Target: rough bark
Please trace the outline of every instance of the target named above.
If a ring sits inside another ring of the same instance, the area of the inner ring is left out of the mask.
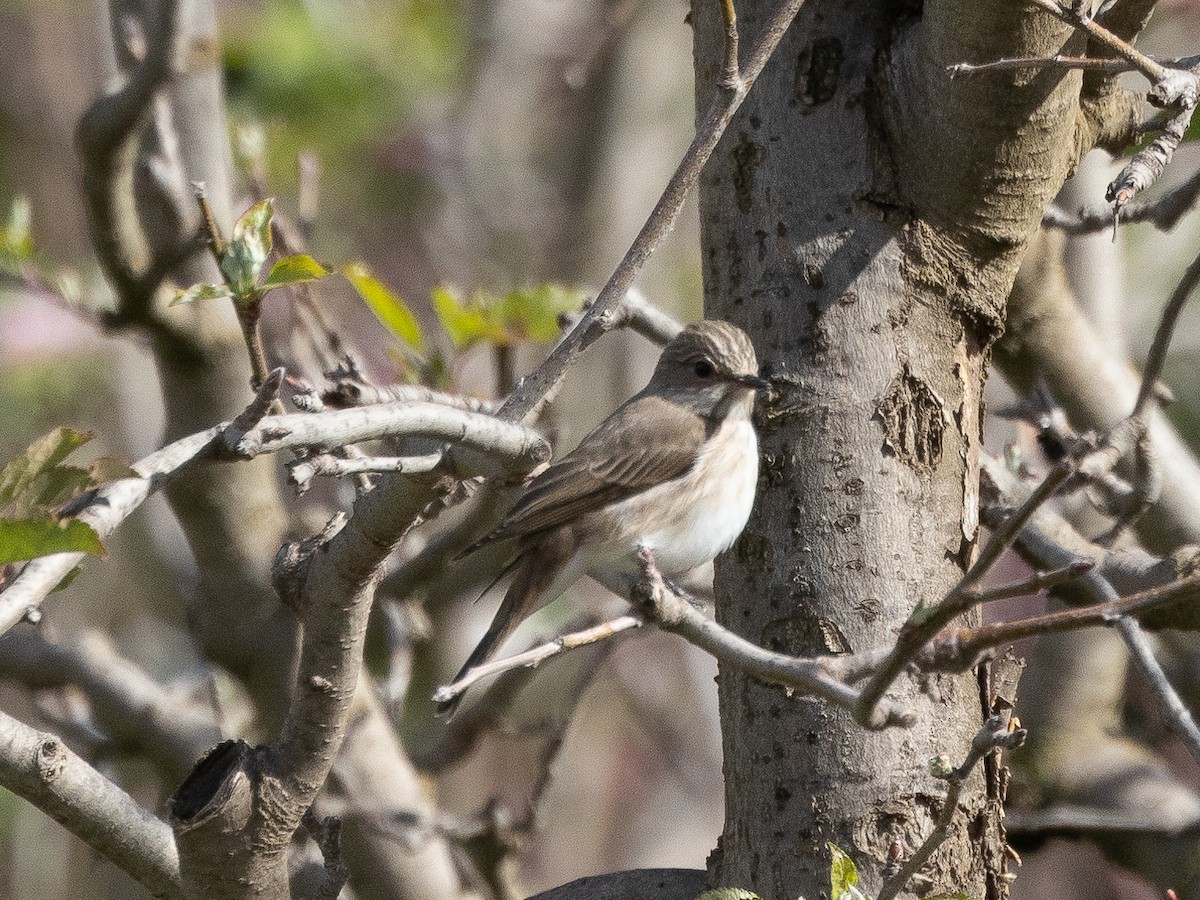
[[[759,504],[738,545],[717,565],[718,618],[753,641],[799,654],[847,652],[887,645],[918,603],[937,599],[958,580],[976,542],[981,390],[988,346],[1002,328],[1003,302],[1028,236],[1095,131],[1081,111],[1079,75],[1045,72],[991,80],[949,80],[949,63],[1058,52],[1072,42],[1068,29],[1018,3],[974,4],[926,2],[919,18],[895,4],[808,3],[724,139],[700,184],[706,315],[732,320],[749,331],[766,366],[790,386],[760,413],[763,466]],[[819,895],[828,886],[827,840],[838,844],[857,862],[868,892],[877,890],[889,844],[898,838],[911,851],[932,828],[944,789],[926,769],[931,755],[962,759],[981,716],[975,678],[937,678],[924,693],[904,678],[893,694],[918,713],[910,731],[866,732],[848,716],[723,668],[719,680],[726,772],[726,826],[709,868],[714,881],[774,897]],[[978,776],[962,792],[965,820],[924,869],[936,891],[998,891],[992,866],[1000,840]],[[698,108],[704,109],[715,87],[722,52],[716,4],[694,3]],[[743,34],[754,34],[773,3],[738,3]]]

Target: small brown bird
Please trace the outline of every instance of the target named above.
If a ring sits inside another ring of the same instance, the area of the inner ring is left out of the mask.
[[[516,574],[493,621],[455,680],[490,659],[516,627],[537,609],[558,597],[585,573],[624,598],[640,576],[638,547],[651,549],[659,570],[669,579],[707,562],[731,546],[743,529],[754,502],[758,464],[757,439],[750,420],[755,390],[768,385],[759,375],[755,352],[747,334],[737,327],[722,321],[704,321],[687,327],[665,347],[648,385],[588,434],[574,451],[536,477],[497,528],[460,555],[496,541],[517,540],[517,556],[509,566]],[[450,713],[459,698],[439,703],[439,712]]]

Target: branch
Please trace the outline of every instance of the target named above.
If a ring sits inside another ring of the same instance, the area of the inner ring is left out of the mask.
[[[993,623],[973,628],[959,629],[934,641],[920,657],[917,664],[924,670],[962,671],[972,666],[983,651],[1034,636],[1098,626],[1114,626],[1124,618],[1135,618],[1140,614],[1185,600],[1195,601],[1200,594],[1200,574],[1093,606],[1068,609],[1011,622]]]
[[[800,8],[804,0],[784,0],[769,20],[755,43],[736,90],[718,93],[697,129],[697,133],[647,220],[628,251],[583,317],[536,371],[519,382],[501,408],[500,417],[509,422],[528,422],[538,411],[545,396],[555,389],[579,354],[600,335],[613,328],[620,303],[647,260],[673,227],[687,197],[729,123],[757,79]]]
[[[1180,738],[1196,763],[1200,765],[1200,731],[1194,717],[1170,682],[1157,660],[1145,634],[1136,620],[1128,617],[1118,619],[1115,626],[1130,650],[1136,666],[1146,679],[1159,702],[1160,709],[1167,724]],[[1107,589],[1115,594],[1110,584]]]
[[[786,689],[821,698],[835,705],[856,712],[861,706],[861,695],[833,674],[837,669],[837,659],[795,657],[766,650],[724,628],[706,616],[667,587],[648,548],[638,552],[644,576],[635,586],[632,601],[661,629],[679,635],[707,652],[723,663],[737,667],[768,683],[782,686]],[[876,730],[895,725],[909,728],[914,720],[913,713],[880,702],[863,724]]]
[[[69,647],[46,639],[38,630],[22,629],[0,638],[0,677],[10,678],[33,690],[71,686],[84,693],[97,724],[122,747],[135,747],[174,781],[183,778],[203,752],[222,738],[213,717],[153,680],[146,672],[118,654],[108,639],[99,632],[87,631]]]
[[[173,442],[130,467],[139,477],[122,479],[105,485],[96,491],[75,517],[93,527],[101,538],[108,535],[149,497],[196,460],[207,456],[223,428],[216,426]],[[87,554],[81,553],[59,553],[31,560],[12,583],[0,593],[0,634],[4,634],[16,624],[38,609],[42,601]]]
[[[975,605],[979,595],[975,587],[1014,540],[1025,524],[1041,506],[1068,479],[1077,461],[1069,454],[1053,468],[1011,516],[995,529],[978,557],[955,587],[938,603],[931,607],[918,607],[902,628],[896,642],[863,688],[856,713],[861,722],[868,722],[874,717],[875,707],[896,678],[936,634],[952,620]]]
[[[489,662],[471,669],[456,681],[438,688],[431,699],[437,704],[447,703],[462,695],[470,686],[483,679],[519,668],[535,668],[544,661],[574,649],[608,639],[642,626],[646,620],[644,616],[633,612],[579,631],[566,634],[517,654]]]
[[[122,169],[128,165],[126,150],[160,88],[170,79],[184,29],[179,26],[179,0],[166,0],[159,4],[154,28],[143,59],[136,64],[122,88],[97,99],[82,116],[77,127],[76,140],[83,168],[84,196],[90,236],[102,268],[114,287],[125,315],[141,324],[149,324],[152,318],[151,303],[157,284],[147,281],[135,271],[133,259],[138,250],[130,236],[133,213],[121,205],[132,203],[132,197],[119,196],[123,186]]]
[[[930,763],[935,777],[944,777],[947,782],[947,792],[934,829],[926,838],[921,847],[908,858],[896,874],[887,879],[876,896],[876,900],[893,900],[928,860],[935,850],[949,837],[963,785],[981,759],[989,752],[996,749],[1010,749],[1023,746],[1029,732],[1020,728],[1010,730],[1010,717],[1006,715],[993,715],[986,721],[974,738],[968,755],[959,768],[944,772],[935,771],[938,765],[950,766],[943,756]]]
[[[1200,198],[1200,169],[1186,181],[1161,197],[1151,201],[1135,200],[1123,206],[1119,219],[1121,225],[1148,222],[1161,231],[1171,231],[1184,215],[1193,209]],[[1111,209],[1083,209],[1073,216],[1055,205],[1047,209],[1042,221],[1043,227],[1054,228],[1072,235],[1083,235],[1096,233],[1111,228],[1114,222]]]
[[[402,457],[360,456],[345,458],[326,453],[307,455],[288,464],[288,478],[302,493],[308,489],[313,478],[320,476],[340,478],[349,475],[383,473],[412,474],[433,471],[446,457],[442,451],[428,454]]]
[[[480,472],[492,475],[516,472],[527,473],[550,457],[550,448],[541,436],[529,428],[508,423],[481,413],[474,413],[434,403],[400,402],[307,414],[294,414],[266,417],[255,426],[244,431],[229,429],[225,435],[226,447],[240,458],[250,459],[262,454],[289,450],[338,447],[370,440],[403,435],[430,437],[455,443],[462,448],[454,457],[471,475]]]
[[[183,897],[178,859],[170,829],[51,734],[40,733],[0,711],[0,784],[34,804],[146,887],[156,897],[172,898]]]
[[[1041,69],[1098,71],[1114,75],[1135,70],[1131,63],[1118,60],[1086,57],[1073,57],[1057,54],[1050,57],[1032,57],[1000,59],[978,64],[966,63],[959,63],[948,66],[947,71],[952,78],[962,75],[970,75],[987,72],[1031,69]]]

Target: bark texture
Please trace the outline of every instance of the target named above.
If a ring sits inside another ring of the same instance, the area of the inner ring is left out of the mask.
[[[937,600],[959,579],[976,543],[982,386],[988,347],[1003,327],[1003,303],[1028,236],[1097,129],[1081,109],[1079,75],[1056,73],[950,80],[947,64],[1070,50],[1069,30],[1020,3],[844,4],[820,0],[807,4],[720,145],[700,184],[706,315],[735,321],[750,333],[764,363],[787,387],[759,412],[763,459],[759,503],[742,539],[717,567],[718,617],[725,625],[770,648],[800,654],[854,652],[888,644],[919,602]],[[945,790],[928,772],[929,757],[942,753],[961,762],[980,721],[981,701],[974,677],[939,677],[920,686],[902,678],[892,692],[919,715],[913,729],[867,733],[846,714],[723,668],[719,680],[726,774],[726,826],[709,871],[716,883],[752,889],[766,897],[819,896],[828,886],[830,840],[854,858],[869,894],[878,890],[889,844],[897,839],[911,852],[931,830]],[[996,818],[978,773],[964,789],[957,827],[926,868],[933,890],[1002,896],[995,877],[1001,847]],[[698,108],[706,108],[720,72],[721,49],[717,4],[693,3]],[[774,3],[739,2],[742,35],[754,35]]]

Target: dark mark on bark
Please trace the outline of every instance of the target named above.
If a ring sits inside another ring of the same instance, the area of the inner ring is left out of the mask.
[[[794,98],[806,106],[813,107],[829,101],[836,93],[844,54],[841,43],[836,37],[817,38],[797,56],[794,87]]]
[[[947,424],[943,404],[927,383],[913,374],[906,363],[877,405],[877,411],[884,428],[886,445],[903,461],[920,474],[928,474],[937,466],[943,451],[943,437]]]

